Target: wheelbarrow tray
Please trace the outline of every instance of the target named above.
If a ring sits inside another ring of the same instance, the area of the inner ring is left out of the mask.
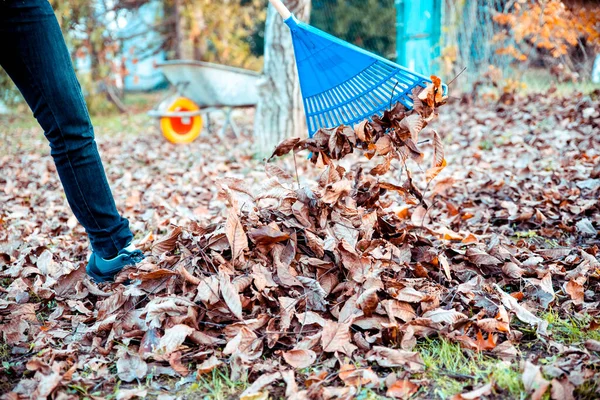
[[[257,84],[261,74],[253,71],[205,62],[186,60],[174,60],[161,63],[157,65],[171,84],[176,88],[179,93],[195,102],[200,108],[217,107],[248,107],[255,106],[258,101]]]

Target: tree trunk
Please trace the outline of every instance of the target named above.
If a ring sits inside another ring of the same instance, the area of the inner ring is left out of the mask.
[[[254,135],[257,154],[261,157],[268,156],[279,142],[286,138],[298,136],[305,136],[307,132],[305,117],[290,31],[273,7],[269,6],[266,23],[265,34],[265,48],[263,76],[258,86],[259,98],[255,116]],[[308,21],[310,13],[311,0],[284,0],[285,4],[298,19]]]
[[[175,30],[175,59],[183,59],[183,39],[182,12],[182,0],[175,0],[174,5]]]

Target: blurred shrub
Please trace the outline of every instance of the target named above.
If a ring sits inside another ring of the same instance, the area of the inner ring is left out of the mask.
[[[388,58],[396,59],[396,9],[393,0],[312,0],[311,24],[346,41]]]
[[[184,0],[182,16],[184,20],[184,30],[183,57],[196,60],[212,62],[250,69],[258,71],[262,69],[262,52],[258,53],[252,50],[261,45],[253,42],[261,38],[256,31],[263,30],[266,16],[266,2],[262,0],[225,0],[221,1],[207,0]]]
[[[16,105],[24,102],[24,100],[14,84],[3,69],[0,67],[0,101],[8,107],[13,109]]]
[[[507,12],[495,14],[493,20],[505,28],[495,35],[494,41],[504,44],[509,40],[511,44],[504,45],[495,51],[499,54],[505,54],[519,61],[526,61],[532,49],[536,49],[555,58],[565,57],[578,45],[586,46],[591,50],[600,50],[600,5],[594,5],[587,6],[582,5],[575,8],[569,8],[560,0],[546,0],[533,2],[516,2]]]

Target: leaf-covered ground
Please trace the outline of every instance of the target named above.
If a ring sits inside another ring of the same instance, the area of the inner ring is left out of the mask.
[[[185,147],[165,143],[150,121],[137,117],[110,128],[98,127],[98,140],[116,199],[148,257],[137,269],[124,270],[115,284],[96,286],[85,277],[86,237],[68,209],[43,137],[36,131],[4,118],[0,134],[0,386],[5,398],[201,398],[375,398],[380,395],[397,398],[597,398],[600,394],[600,263],[598,257],[600,217],[600,102],[597,96],[530,95],[511,104],[448,104],[422,131],[431,110],[405,114],[399,109],[374,125],[323,133],[311,142],[290,141],[278,153],[304,146],[312,150],[317,166],[308,161],[306,152],[274,158],[268,164],[252,157],[250,141],[205,137]],[[430,128],[435,128],[444,145],[443,149]]]

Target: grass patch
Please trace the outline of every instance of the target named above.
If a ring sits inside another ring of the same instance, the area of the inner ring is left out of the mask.
[[[221,368],[219,369],[215,369],[208,374],[202,375],[199,377],[198,382],[192,384],[186,391],[185,395],[187,399],[218,400],[237,399],[242,391],[249,385],[244,381],[233,382],[229,377],[229,371],[225,368]]]
[[[543,317],[549,324],[549,330],[551,331],[553,340],[568,345],[574,345],[581,344],[587,340],[591,339],[600,341],[600,330],[588,330],[587,328],[593,318],[587,314],[582,317],[572,318],[574,317],[561,318],[558,312],[552,310],[543,315]]]
[[[516,243],[522,240],[528,243],[544,248],[553,248],[560,247],[560,245],[556,239],[549,239],[539,235],[537,231],[533,230],[521,231],[517,231],[517,227],[513,224],[511,227],[515,232],[513,236],[511,236],[511,240]]]
[[[454,395],[467,391],[493,381],[500,390],[502,395],[508,398],[523,399],[527,397],[517,365],[506,362],[475,352],[461,348],[458,344],[452,343],[446,340],[434,339],[419,344],[417,348],[420,353],[427,368],[424,376],[431,380],[433,384],[427,396],[442,399],[450,398]]]
[[[515,236],[517,239],[528,238],[532,238],[537,237],[537,232],[534,230],[530,230],[526,231],[519,231],[515,232]]]
[[[575,388],[574,393],[574,398],[582,400],[593,400],[598,399],[598,391],[600,387],[600,377],[597,375],[592,378],[593,379],[588,379],[584,381],[581,385]]]
[[[0,362],[1,362],[9,360],[11,354],[10,347],[10,346],[2,341],[0,341]]]

